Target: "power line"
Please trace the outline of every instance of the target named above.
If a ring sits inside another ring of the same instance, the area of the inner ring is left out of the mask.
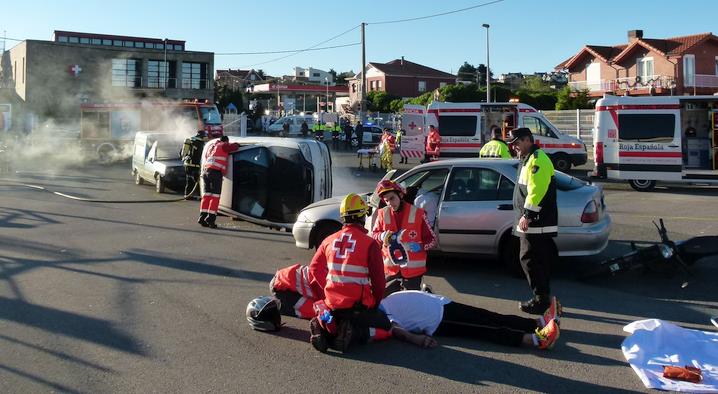
[[[342,36],[360,27],[360,25],[357,25],[349,29],[330,38],[309,47],[304,49],[295,51],[287,55],[262,62],[249,65],[243,66],[240,68],[251,68],[256,66],[274,62],[293,56],[300,53],[309,51],[337,38]]]
[[[357,43],[344,44],[340,45],[321,47],[317,48],[299,49],[287,50],[275,51],[253,52],[237,52],[219,53],[215,53],[215,55],[223,56],[228,55],[254,55],[271,54],[290,53],[301,52],[316,51],[330,49],[346,47],[359,45],[361,43],[357,42]]]
[[[435,17],[442,16],[465,11],[499,3],[505,0],[495,0],[492,1],[464,8],[445,12],[424,16],[418,17],[395,20],[384,21],[376,22],[370,22],[366,24],[373,25],[399,23],[427,19]]]

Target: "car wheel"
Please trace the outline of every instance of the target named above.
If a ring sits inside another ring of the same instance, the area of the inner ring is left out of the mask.
[[[313,234],[313,245],[316,250],[326,238],[332,234],[340,230],[342,226],[340,223],[332,221],[326,221],[319,224]]]
[[[635,190],[641,192],[647,192],[653,190],[656,184],[656,180],[637,180],[633,179],[635,180],[629,180],[629,185]]]
[[[135,184],[137,185],[141,185],[145,182],[144,181],[140,175],[138,171],[136,171],[134,172],[134,176]]]
[[[501,242],[499,259],[508,273],[516,277],[526,277],[519,261],[519,239],[511,234],[509,230],[503,237]]]
[[[155,184],[155,188],[157,193],[164,193],[165,191],[165,183],[160,175],[157,175],[155,179],[156,180]]]
[[[553,163],[555,169],[562,172],[568,172],[571,168],[571,163],[570,159],[568,155],[561,153],[553,155],[552,159]]]

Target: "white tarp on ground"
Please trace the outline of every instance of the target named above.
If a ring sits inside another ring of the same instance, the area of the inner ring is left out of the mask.
[[[718,393],[718,333],[687,329],[678,326],[658,319],[650,319],[633,322],[625,326],[624,331],[631,333],[622,344],[622,350],[626,359],[647,388],[699,393]],[[697,384],[663,378],[663,365],[677,366],[682,367],[686,365],[701,368],[703,377],[703,382]]]

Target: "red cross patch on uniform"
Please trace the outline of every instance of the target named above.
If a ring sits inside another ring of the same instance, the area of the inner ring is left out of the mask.
[[[418,235],[416,231],[412,230],[409,232],[409,236],[411,239],[415,239],[417,236]]]
[[[355,250],[356,242],[352,237],[350,233],[344,233],[338,238],[333,242],[333,249],[335,252],[335,257],[337,258],[344,259],[351,253]]]

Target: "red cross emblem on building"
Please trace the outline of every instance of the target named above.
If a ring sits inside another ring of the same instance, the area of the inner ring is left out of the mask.
[[[76,77],[78,77],[82,69],[79,65],[75,64],[76,65],[69,66],[69,68],[68,70],[70,74]]]
[[[408,125],[409,127],[409,128],[413,130],[413,129],[417,127],[417,126],[413,121]]]
[[[337,258],[344,259],[351,253],[355,250],[356,242],[349,233],[345,233],[341,235],[341,237],[336,239],[333,243],[333,249],[335,252],[335,257]]]

